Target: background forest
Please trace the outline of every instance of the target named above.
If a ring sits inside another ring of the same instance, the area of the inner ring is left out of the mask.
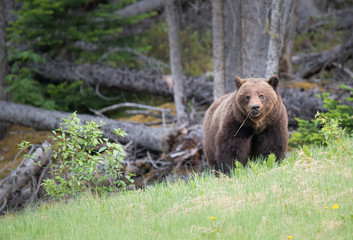
[[[69,189],[83,190],[81,185],[67,187],[60,193],[56,192],[56,185],[69,186],[68,182],[45,180],[61,174],[74,175],[85,170],[59,168],[84,145],[88,153],[78,157],[92,160],[86,179],[98,191],[113,191],[112,186],[139,188],[167,179],[187,178],[190,172],[202,173],[207,168],[202,151],[202,117],[210,104],[221,95],[235,90],[234,76],[267,78],[276,73],[281,77],[280,92],[288,112],[291,135],[290,150],[306,144],[327,144],[327,132],[339,137],[339,133],[325,128],[327,121],[351,135],[353,129],[353,84],[353,0],[276,0],[270,1],[186,0],[35,0],[0,0],[0,139],[0,177],[4,179],[0,184],[0,212],[21,206],[36,199],[44,199],[48,193],[52,196],[71,196],[77,194]],[[59,169],[50,170],[52,153],[45,146],[49,135],[58,153],[53,159]],[[97,178],[102,168],[96,170],[97,163],[116,167],[119,171],[107,173],[109,177]],[[120,159],[118,164],[99,158],[101,153]],[[85,145],[76,133],[85,133],[92,144]],[[78,142],[65,142],[65,134]],[[323,112],[322,117],[315,118],[316,111]],[[58,135],[48,132],[59,128]],[[69,153],[65,150],[73,146],[77,147]],[[82,128],[84,122],[92,123]],[[41,163],[34,164],[37,157]],[[23,148],[19,153],[18,144]]]

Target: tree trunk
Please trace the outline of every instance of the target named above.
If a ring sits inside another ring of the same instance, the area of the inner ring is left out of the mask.
[[[225,45],[226,73],[226,91],[229,92],[235,89],[234,77],[237,75],[244,78],[253,77],[264,77],[266,70],[266,63],[267,49],[269,38],[268,34],[262,34],[262,33],[266,26],[266,18],[268,17],[269,9],[268,1],[255,0],[251,1],[241,0],[235,0],[233,1],[227,0],[225,9],[224,10],[224,22],[226,31],[225,32],[225,41],[227,44]]]
[[[283,19],[284,35],[282,51],[280,59],[278,68],[279,74],[282,78],[288,76],[288,73],[292,73],[292,64],[291,60],[292,52],[294,44],[295,32],[296,34],[297,15],[298,5],[299,5],[298,0],[284,0],[284,12]]]
[[[43,64],[30,66],[34,68],[38,69],[37,74],[39,78],[43,78],[52,82],[61,83],[66,81],[71,82],[83,80],[88,85],[95,86],[99,85],[110,88],[115,87],[122,90],[155,94],[162,96],[173,97],[173,82],[169,76],[156,72],[146,70],[126,69],[121,69],[95,64],[78,64],[67,62],[51,61]],[[200,77],[185,77],[185,85],[188,86],[185,90],[185,94],[188,99],[193,99],[197,102],[205,103],[209,103],[213,101],[212,93],[213,89],[212,83],[208,81],[204,75]]]
[[[279,22],[283,24],[285,15],[288,18],[291,12],[289,7],[285,7],[280,11],[281,15],[277,15],[281,5],[277,5],[277,11],[271,1],[253,0],[255,1],[237,0],[231,1],[227,0],[226,3],[224,18],[225,24],[225,42],[228,44],[225,46],[226,60],[226,89],[228,92],[235,89],[234,76],[238,75],[245,78],[252,77],[266,77],[267,73],[267,60],[272,60],[270,69],[278,69],[273,64],[278,65],[275,59],[281,57],[274,52],[277,57],[269,55],[274,49],[278,49],[279,44],[274,41],[271,44],[271,49],[269,49],[270,37],[275,35],[270,31],[278,31],[275,26],[280,26]],[[284,31],[282,31],[278,37],[283,40]],[[273,13],[273,19],[271,19],[271,13]],[[290,4],[290,0],[285,3]],[[276,20],[277,18],[277,23],[272,20]]]
[[[281,54],[283,39],[283,22],[281,17],[281,13],[283,10],[283,0],[273,0],[271,4],[271,12],[269,32],[270,37],[269,42],[267,57],[267,62],[266,60],[267,66],[266,71],[265,78],[268,79],[273,75],[278,75],[278,67],[279,59]]]
[[[180,125],[188,121],[189,117],[188,116],[186,105],[187,101],[186,96],[184,93],[184,79],[182,67],[181,62],[181,50],[179,38],[179,18],[175,9],[174,8],[174,0],[165,0],[165,11],[168,29],[168,37],[170,53],[170,58],[171,72],[173,83],[174,100],[175,102],[177,117],[178,124]]]
[[[5,9],[4,1],[6,0],[0,0],[0,100],[6,100],[5,88],[6,86],[7,62],[6,57],[7,55],[6,50],[7,52],[6,45],[6,21],[4,7]],[[0,122],[0,141],[5,136],[6,130],[6,123],[4,122]]]
[[[214,86],[213,95],[215,100],[222,96],[226,94],[225,83],[225,76],[224,53],[224,34],[223,11],[223,0],[212,0],[212,17],[213,49],[213,64],[214,82]]]
[[[124,143],[132,141],[138,145],[145,148],[156,151],[162,151],[163,149],[164,140],[172,130],[170,129],[159,127],[156,128],[152,127],[147,127],[140,123],[126,122],[122,122],[107,118],[96,117],[85,114],[77,114],[82,123],[93,121],[98,123],[102,120],[105,124],[102,128],[104,137]],[[0,101],[0,121],[3,121],[30,127],[40,130],[51,130],[58,129],[63,121],[62,118],[68,118],[70,114],[65,112],[47,110],[9,102]],[[112,132],[119,127],[127,133],[126,137],[117,139],[117,135]]]

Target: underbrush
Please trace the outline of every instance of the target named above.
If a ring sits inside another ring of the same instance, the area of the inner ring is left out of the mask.
[[[30,208],[17,215],[8,214],[0,220],[0,239],[349,239],[353,237],[353,205],[350,200],[353,193],[353,160],[338,142],[333,142],[324,147],[303,147],[293,152],[280,164],[270,159],[253,163],[244,168],[237,168],[231,176],[216,177],[211,172],[200,175],[194,175],[187,181],[166,182],[138,191],[128,191],[106,197],[99,197],[88,194],[80,198],[67,202],[53,202]],[[353,138],[346,137],[341,139],[347,146],[353,146]],[[352,149],[346,149],[351,153]]]

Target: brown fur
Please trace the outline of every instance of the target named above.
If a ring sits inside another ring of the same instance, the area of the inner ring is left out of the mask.
[[[220,171],[228,173],[230,168],[234,167],[235,159],[246,166],[249,158],[255,158],[259,156],[268,156],[271,152],[275,154],[278,160],[284,158],[286,153],[289,135],[288,132],[288,119],[286,111],[278,91],[278,84],[279,80],[278,76],[273,76],[268,80],[259,78],[241,79],[237,76],[235,80],[238,90],[223,96],[213,103],[205,114],[203,128],[203,139],[204,151],[209,165]]]

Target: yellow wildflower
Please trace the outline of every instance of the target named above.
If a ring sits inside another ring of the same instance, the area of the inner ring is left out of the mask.
[[[335,204],[331,207],[334,209],[338,209],[339,207],[339,205],[337,204]]]
[[[323,207],[325,208],[326,211],[328,208],[328,206]]]
[[[266,220],[267,223],[269,223],[269,220]]]
[[[288,239],[292,239],[292,236],[287,236]]]
[[[211,218],[210,216],[210,220],[215,220],[215,217],[212,216]]]

